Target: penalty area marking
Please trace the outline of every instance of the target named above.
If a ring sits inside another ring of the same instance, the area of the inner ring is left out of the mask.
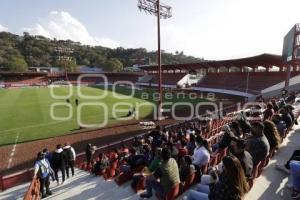
[[[7,169],[9,169],[11,165],[13,158],[15,154],[17,144],[19,136],[19,132],[20,133],[19,131],[16,136],[15,143],[12,149],[9,160],[8,161]]]

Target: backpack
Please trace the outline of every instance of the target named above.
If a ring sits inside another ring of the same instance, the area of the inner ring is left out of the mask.
[[[49,160],[44,160],[47,162],[48,166],[48,167],[44,165],[41,161],[37,161],[37,163],[39,166],[38,176],[43,179],[47,178],[50,172],[50,165],[48,161]]]

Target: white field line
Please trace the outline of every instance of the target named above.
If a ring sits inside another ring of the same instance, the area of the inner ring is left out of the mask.
[[[15,143],[12,149],[9,160],[8,161],[7,169],[9,169],[13,160],[14,155],[15,155],[16,148],[19,136],[19,132],[20,133],[19,131],[16,136]]]

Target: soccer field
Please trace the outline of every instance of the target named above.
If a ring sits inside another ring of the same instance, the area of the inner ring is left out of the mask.
[[[86,124],[99,124],[104,122],[105,116],[108,120],[108,124],[117,123],[117,120],[113,117],[111,107],[121,100],[114,97],[111,91],[107,91],[107,95],[102,100],[94,100],[79,98],[77,91],[77,87],[72,87],[73,93],[69,104],[72,108],[73,114],[70,119],[64,120],[56,120],[51,117],[51,104],[58,103],[68,104],[66,98],[60,99],[53,98],[49,88],[36,88],[10,89],[0,90],[0,145],[9,144],[56,136],[68,133],[79,128],[77,121],[77,107],[75,104],[75,99],[78,98],[80,103],[100,103],[107,105],[108,108],[105,114],[104,109],[98,106],[83,106],[81,112],[81,121]],[[81,87],[82,95],[95,97],[104,94],[103,90],[99,88],[85,87]],[[55,117],[68,117],[70,109],[66,106],[62,105],[58,105],[54,107],[53,112]],[[53,89],[53,93],[57,96],[68,95],[69,87],[58,87]],[[143,118],[152,113],[152,106],[145,107],[139,111],[139,119]],[[123,99],[120,101],[128,103],[133,106],[137,103],[142,103],[147,101],[132,97],[128,99]],[[125,110],[129,110],[132,106],[119,106]],[[122,113],[118,113],[115,115],[119,117],[126,115],[125,111]]]
[[[124,119],[129,110],[138,105],[144,104],[136,112],[139,120],[152,115],[154,108],[151,104],[155,99],[153,95],[155,91],[148,89],[147,91],[135,90],[135,95],[129,98],[131,92],[128,88],[120,87],[116,88],[114,93],[121,96],[113,96],[112,88],[106,89],[94,87],[81,87],[81,92],[83,96],[79,96],[78,87],[74,86],[71,89],[73,93],[70,98],[70,103],[66,102],[67,97],[61,97],[69,94],[69,87],[63,86],[54,88],[52,90],[55,95],[63,98],[57,99],[51,95],[51,88],[32,88],[6,89],[0,90],[0,146],[5,145],[46,138],[67,134],[79,128],[78,119],[80,115],[81,122],[87,125],[98,124],[102,124],[107,120],[107,125],[121,123],[120,119]],[[170,108],[171,104],[184,101],[179,97],[175,96],[168,100],[164,98],[164,102],[170,102],[169,106],[163,108]],[[124,111],[115,112],[112,107],[118,103],[129,104],[127,105],[120,105],[116,108]],[[198,98],[193,100],[187,99],[183,100],[194,104],[204,99]],[[106,90],[107,94],[102,99],[90,99],[103,95]],[[69,119],[58,119],[61,118],[67,118],[71,109],[73,112]],[[107,106],[107,110],[100,106],[92,105],[99,104]],[[79,106],[76,106],[75,99],[79,99]],[[54,106],[52,110],[52,114],[55,118],[51,114],[51,106],[58,103],[58,105]],[[81,109],[79,113],[78,110],[80,106]]]

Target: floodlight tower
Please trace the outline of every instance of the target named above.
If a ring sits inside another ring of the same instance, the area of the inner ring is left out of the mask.
[[[143,10],[148,13],[151,14],[155,15],[157,18],[157,29],[158,47],[157,54],[158,74],[158,86],[159,98],[157,106],[157,120],[161,120],[162,118],[162,79],[161,58],[161,49],[160,44],[161,40],[160,35],[160,18],[166,19],[172,17],[172,10],[171,6],[165,5],[167,4],[160,3],[160,0],[138,0],[138,9]]]
[[[56,49],[55,50],[58,54],[58,59],[59,61],[63,61],[64,63],[65,77],[66,81],[68,81],[67,68],[67,62],[68,62],[72,61],[72,57],[71,55],[73,52],[74,51],[73,48],[67,47],[58,46],[54,48]]]

